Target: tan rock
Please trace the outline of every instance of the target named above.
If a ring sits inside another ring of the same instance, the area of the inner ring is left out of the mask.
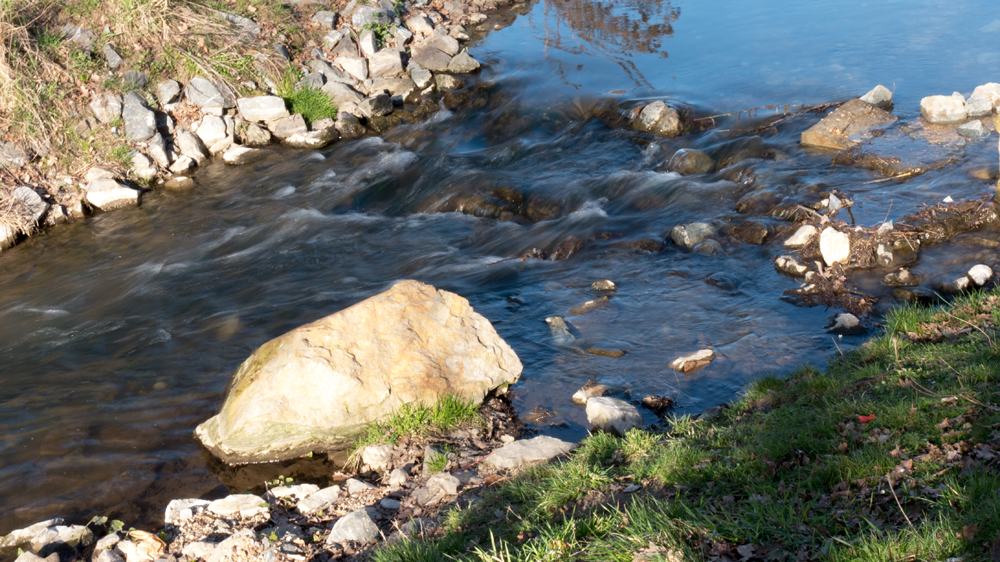
[[[869,135],[873,129],[891,124],[897,121],[897,117],[871,104],[859,99],[853,99],[843,104],[823,119],[801,134],[801,141],[803,145],[843,150],[855,145],[863,138]]]
[[[387,291],[316,322],[302,326],[263,345],[237,370],[220,413],[198,427],[195,434],[211,452],[230,463],[287,459],[313,452],[328,452],[339,460],[352,438],[369,423],[386,417],[405,404],[432,404],[448,393],[479,403],[491,391],[505,392],[508,385],[518,380],[522,367],[518,358],[485,318],[475,312],[463,297],[414,281],[401,281]]]
[[[685,373],[689,372],[709,364],[714,358],[714,350],[706,349],[681,357],[673,361],[669,366],[673,369]]]

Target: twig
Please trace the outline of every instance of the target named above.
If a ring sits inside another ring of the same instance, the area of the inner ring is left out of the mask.
[[[903,509],[897,495],[896,495],[892,481],[887,475],[886,479],[889,485],[892,494],[902,514],[911,528],[913,528],[913,525],[909,518]]]
[[[945,312],[948,316],[966,324],[982,333],[986,338],[989,343],[991,349],[994,347],[994,343],[987,333],[979,327],[961,318],[955,316],[949,312]]]
[[[893,200],[891,199],[888,207],[887,212],[882,222],[883,223],[885,223],[891,211]]]
[[[844,356],[844,354],[835,338],[831,337],[831,341],[832,340],[841,356]]]

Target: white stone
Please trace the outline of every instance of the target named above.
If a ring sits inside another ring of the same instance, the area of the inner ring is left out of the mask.
[[[26,186],[20,186],[11,193],[13,198],[19,202],[23,210],[27,211],[30,215],[32,220],[36,223],[40,220],[47,210],[49,206],[35,190]]]
[[[200,137],[185,129],[178,129],[174,136],[174,146],[182,155],[194,160],[197,165],[201,165],[208,159],[209,155],[207,148]]]
[[[368,68],[370,76],[374,78],[381,77],[398,76],[404,73],[401,55],[398,51],[388,49],[384,49],[373,54],[369,57]]]
[[[850,313],[842,313],[835,316],[834,320],[827,328],[827,332],[844,335],[852,335],[861,333],[865,330],[856,316]]]
[[[827,227],[822,232],[820,236],[820,252],[826,264],[831,265],[838,263],[847,263],[850,255],[850,238],[848,234],[843,233],[832,227]]]
[[[516,469],[525,465],[546,462],[554,458],[568,453],[576,448],[576,444],[548,436],[538,436],[533,438],[513,441],[496,450],[483,460],[483,464],[503,469]]]
[[[34,537],[42,533],[48,528],[63,524],[64,520],[60,518],[56,518],[39,522],[24,528],[15,530],[0,538],[0,549],[11,549],[30,544]]]
[[[355,495],[365,491],[371,490],[375,488],[372,484],[353,478],[349,478],[344,484],[344,488],[349,495]]]
[[[192,158],[186,155],[182,155],[175,160],[173,164],[169,167],[169,171],[174,174],[184,175],[190,173],[197,165],[196,161]]]
[[[92,166],[87,172],[84,177],[85,181],[90,182],[96,179],[106,178],[113,179],[115,176],[113,172],[104,168],[96,166]]]
[[[334,524],[330,534],[326,541],[327,546],[348,541],[368,542],[376,540],[380,534],[379,530],[372,517],[377,514],[373,508],[365,508],[353,512],[338,519]]]
[[[424,36],[431,36],[434,32],[433,22],[430,19],[423,15],[416,15],[406,19],[405,26],[414,33]]]
[[[981,85],[975,88],[970,98],[984,97],[990,100],[994,109],[1000,106],[1000,83],[986,83],[988,84]]]
[[[210,512],[222,516],[238,515],[242,517],[251,517],[260,514],[267,514],[269,510],[268,504],[259,496],[251,494],[234,494],[225,498],[213,501],[205,508]]]
[[[671,362],[670,368],[685,373],[707,364],[713,360],[715,355],[713,350],[709,349],[705,349],[678,358]]]
[[[338,501],[341,493],[341,488],[335,485],[320,490],[308,496],[300,501],[296,504],[296,510],[301,514],[309,514],[332,505]]]
[[[131,158],[131,165],[133,173],[139,178],[147,181],[156,177],[157,171],[155,164],[151,158],[141,153],[135,152]]]
[[[775,260],[775,269],[779,272],[787,274],[796,277],[800,277],[804,275],[809,268],[794,256],[788,255],[777,256]]]
[[[297,148],[318,149],[328,145],[339,137],[339,133],[334,127],[322,130],[297,133],[283,139],[282,142],[287,145]]]
[[[674,243],[685,248],[691,248],[703,240],[716,234],[715,230],[709,223],[691,223],[686,225],[676,225],[670,232],[670,236]]]
[[[206,147],[213,145],[227,137],[227,127],[226,123],[221,117],[210,115],[205,115],[201,121],[196,131],[197,136],[200,138]]]
[[[967,117],[972,118],[979,118],[991,115],[993,111],[993,100],[984,96],[977,97],[971,97],[965,102]]]
[[[389,468],[392,464],[394,447],[388,444],[367,445],[359,454],[363,464],[368,466],[372,470],[379,472],[383,472]]]
[[[636,407],[625,401],[610,397],[592,397],[587,401],[586,410],[588,421],[596,428],[616,435],[623,436],[630,430],[634,428],[642,428],[644,424],[641,416]]]
[[[983,264],[979,264],[974,266],[968,271],[967,275],[977,287],[983,287],[992,279],[994,272],[989,266]]]
[[[278,486],[269,490],[269,494],[275,498],[293,498],[298,500],[302,500],[319,491],[319,486],[307,483],[298,485],[284,486]]]
[[[967,116],[965,108],[965,99],[960,93],[956,92],[949,96],[938,95],[925,97],[921,100],[920,105],[921,113],[925,120],[931,123],[951,123],[964,121]]]
[[[244,165],[252,162],[257,159],[266,152],[265,150],[237,145],[232,145],[223,152],[223,160],[226,164],[233,165]]]
[[[418,68],[410,71],[410,76],[418,88],[424,89],[431,84],[433,80],[433,73],[429,70]]]
[[[360,33],[358,39],[359,48],[364,57],[369,57],[377,51],[377,47],[374,32],[370,29],[363,29]]]
[[[571,398],[572,403],[576,405],[586,405],[589,399],[602,396],[607,389],[606,385],[594,384],[588,384],[574,393]]]
[[[120,184],[113,179],[105,178],[100,178],[89,183],[86,188],[86,199],[89,204],[101,210],[107,211],[127,206],[138,205],[139,195],[138,191]]]
[[[445,472],[439,472],[432,475],[427,482],[427,488],[436,489],[441,491],[448,495],[458,495],[458,488],[461,484],[459,480],[454,476]]]
[[[883,267],[891,267],[894,260],[894,256],[888,244],[880,243],[876,250],[876,255],[878,263]]]
[[[340,56],[333,61],[340,66],[343,70],[353,77],[360,81],[365,81],[368,77],[368,63],[367,59],[361,57]]]
[[[885,108],[892,104],[893,93],[885,87],[881,85],[878,85],[859,99],[881,108]]]
[[[407,472],[401,469],[397,468],[390,472],[386,483],[390,486],[402,486],[407,481],[408,477]]]
[[[218,543],[214,543],[206,541],[197,541],[186,544],[181,552],[187,559],[191,560],[206,559],[216,550]]]
[[[796,230],[784,243],[783,246],[787,248],[799,248],[807,245],[818,232],[815,226],[811,225],[803,225]]]
[[[37,552],[41,551],[50,545],[63,544],[70,547],[83,546],[88,546],[94,542],[94,536],[91,530],[85,526],[77,525],[66,526],[60,525],[47,527],[33,536],[30,541],[30,547],[32,551]]]
[[[166,524],[171,525],[180,526],[182,522],[191,518],[203,511],[211,502],[207,500],[195,499],[179,499],[170,501],[165,510],[164,520]]]
[[[892,231],[894,227],[893,221],[890,220],[880,225],[876,231],[878,235],[884,235]]]
[[[255,122],[264,122],[273,121],[285,117],[289,115],[283,98],[276,96],[258,96],[254,97],[237,99],[237,105],[241,114],[246,121]]]

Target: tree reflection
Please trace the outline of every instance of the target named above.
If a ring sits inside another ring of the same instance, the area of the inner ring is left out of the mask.
[[[667,54],[662,45],[664,39],[674,33],[672,25],[680,16],[680,8],[674,8],[669,0],[552,0],[546,2],[546,20],[553,16],[560,22],[554,30],[548,29],[548,45],[576,53],[582,53],[586,47],[580,44],[581,40],[594,48],[607,54],[658,53],[665,58]],[[561,29],[564,25],[573,30],[569,37],[563,37]]]

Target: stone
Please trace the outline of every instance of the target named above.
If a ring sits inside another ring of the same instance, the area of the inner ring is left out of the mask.
[[[883,267],[891,267],[894,261],[894,256],[890,247],[887,244],[881,243],[876,247],[876,257],[879,264]]]
[[[337,58],[344,57],[358,57],[360,53],[356,42],[350,36],[345,36],[333,47],[331,49],[331,56],[335,62]]]
[[[371,484],[355,478],[350,478],[344,482],[344,488],[348,495],[356,495],[362,492],[374,489],[376,487]]]
[[[313,149],[317,149],[322,148],[339,138],[339,133],[334,127],[331,127],[320,130],[310,131],[294,134],[282,140],[283,144],[296,148]]]
[[[168,168],[171,162],[171,154],[167,149],[165,141],[160,133],[157,133],[146,142],[147,152],[160,167],[164,168]]]
[[[616,286],[614,282],[610,280],[601,280],[593,282],[590,286],[591,290],[607,292],[612,292],[617,290]]]
[[[994,271],[988,266],[983,264],[979,264],[972,267],[967,274],[970,279],[976,287],[984,287],[993,277]]]
[[[314,72],[309,74],[308,74],[296,84],[296,89],[303,90],[318,90],[322,88],[325,83],[325,78],[323,74],[318,72]]]
[[[327,82],[337,82],[351,85],[355,85],[359,82],[352,77],[347,75],[341,70],[332,66],[328,63],[322,60],[312,59],[305,64],[314,72],[318,72],[323,75]]]
[[[62,545],[69,547],[85,547],[94,543],[94,535],[90,529],[81,525],[73,525],[69,526],[55,525],[46,528],[32,537],[30,543],[30,547],[33,552],[49,554],[55,547]]]
[[[598,384],[591,381],[573,394],[571,400],[574,405],[585,405],[590,398],[602,396],[608,387],[604,385]]]
[[[145,100],[135,91],[127,93],[124,97],[122,112],[126,136],[132,141],[139,142],[146,140],[156,134],[156,120],[154,112],[147,107]]]
[[[77,136],[86,138],[92,135],[99,125],[99,121],[94,117],[90,116],[78,122],[78,124],[74,126],[73,131]]]
[[[414,38],[414,33],[408,29],[404,27],[394,27],[392,31],[393,36],[398,46],[404,46],[410,42]]]
[[[864,333],[865,329],[858,318],[854,314],[848,313],[842,313],[836,315],[826,328],[826,332],[843,335],[856,335]]]
[[[996,83],[986,83],[975,88],[970,98],[982,98],[984,97],[990,100],[994,109],[1000,106],[1000,84]]]
[[[847,149],[872,136],[873,131],[896,122],[899,118],[867,102],[856,98],[843,104],[817,123],[802,133],[800,139],[801,145],[842,150]]]
[[[384,472],[390,468],[392,464],[394,447],[388,444],[376,444],[367,446],[359,453],[363,464],[369,467],[369,469],[378,472]]]
[[[189,156],[183,155],[175,159],[175,160],[168,169],[171,173],[179,175],[185,175],[191,173],[197,166],[197,162]]]
[[[715,355],[713,350],[709,349],[705,349],[678,358],[669,364],[670,368],[683,373],[687,373],[707,365],[714,359]]]
[[[883,284],[890,287],[907,287],[919,285],[921,280],[919,276],[915,275],[907,269],[904,268],[896,272],[890,273],[884,276],[882,280]]]
[[[176,499],[168,503],[164,513],[164,521],[166,525],[171,525],[179,527],[186,521],[198,515],[206,509],[211,502],[207,500],[195,499]]]
[[[376,509],[368,507],[352,512],[338,519],[335,523],[326,541],[327,546],[348,541],[368,542],[376,540],[380,535],[379,530],[373,519],[377,514]]]
[[[8,249],[16,243],[19,231],[4,223],[0,223],[0,250]]]
[[[418,88],[423,89],[430,85],[433,79],[433,73],[427,69],[418,68],[410,71],[410,76]]]
[[[845,264],[849,261],[851,247],[850,238],[848,234],[839,231],[835,228],[831,227],[827,227],[822,232],[820,236],[820,252],[823,259],[827,265],[839,264]]]
[[[196,186],[195,182],[192,178],[184,176],[176,176],[169,179],[164,183],[164,187],[169,190],[187,190]]]
[[[267,151],[257,148],[253,148],[245,146],[236,145],[232,145],[223,152],[223,162],[230,165],[245,165],[253,162],[259,159]]]
[[[128,206],[138,205],[139,197],[139,191],[120,184],[112,179],[104,178],[94,180],[87,185],[85,199],[91,205],[103,211],[108,211]]]
[[[938,95],[923,97],[920,103],[921,116],[930,123],[952,123],[964,121],[967,117],[965,106],[965,99],[960,93],[956,92],[949,96]]]
[[[880,108],[886,108],[892,105],[893,93],[888,89],[882,85],[878,85],[860,98],[860,100]]]
[[[470,38],[467,31],[464,26],[458,25],[450,29],[449,36],[461,41],[468,41]]]
[[[183,556],[190,560],[207,559],[211,556],[219,544],[206,541],[195,541],[185,545],[181,552]]]
[[[181,155],[186,156],[195,161],[198,165],[202,165],[209,157],[209,153],[202,140],[199,136],[185,129],[179,129],[174,136],[174,147]],[[201,126],[198,131],[201,131]]]
[[[426,518],[414,518],[400,525],[399,531],[403,536],[414,537],[428,537],[436,533],[440,527],[438,523],[432,519]]]
[[[124,558],[114,550],[101,550],[97,555],[92,558],[93,562],[125,562]]]
[[[0,143],[0,166],[18,168],[24,166],[29,159],[27,154],[24,150],[10,142]]]
[[[379,506],[384,509],[391,511],[399,510],[401,506],[401,501],[390,498],[384,498],[379,502]]]
[[[656,101],[645,106],[632,124],[632,128],[654,134],[673,137],[679,135],[684,130],[680,115],[676,110],[668,106],[663,101]]]
[[[148,82],[148,76],[143,72],[135,70],[128,70],[122,76],[122,82],[126,87],[134,89],[140,89],[145,87]]]
[[[344,31],[332,30],[324,36],[323,41],[324,46],[331,49],[335,48],[347,35]],[[357,55],[356,51],[354,54]]]
[[[342,489],[338,486],[334,485],[320,490],[307,496],[296,504],[296,510],[301,514],[310,514],[335,504],[339,499]]]
[[[362,29],[358,37],[358,45],[362,55],[368,58],[378,50],[374,33],[371,29]]]
[[[216,12],[216,15],[221,19],[235,25],[240,32],[253,38],[256,38],[262,31],[261,26],[251,19],[240,16],[236,14],[225,12]]]
[[[803,225],[796,230],[783,244],[784,247],[793,249],[803,247],[809,243],[818,232],[817,228],[812,225]]]
[[[313,22],[318,23],[322,28],[333,29],[336,25],[339,16],[338,16],[337,12],[322,10],[316,12],[312,19]]]
[[[267,146],[271,143],[272,137],[271,133],[266,129],[261,127],[256,124],[251,123],[246,128],[241,135],[242,144],[251,147],[257,148]]]
[[[775,269],[779,272],[795,277],[803,277],[810,267],[800,261],[797,257],[789,255],[783,255],[777,257],[775,260]]]
[[[320,491],[319,485],[305,483],[307,484],[280,486],[272,488],[267,492],[274,498],[286,498],[298,500],[300,501]]]
[[[333,61],[337,64],[348,74],[358,80],[363,81],[367,79],[369,70],[367,59],[361,57],[351,56],[339,56]]]
[[[993,102],[990,98],[983,96],[978,97],[972,97],[966,100],[965,105],[967,117],[974,119],[988,116],[993,113]]]
[[[947,294],[959,294],[969,289],[971,285],[971,281],[967,276],[963,276],[943,286],[942,291]]]
[[[394,15],[380,6],[361,6],[356,8],[351,16],[351,23],[355,29],[361,29],[370,24],[391,24]]]
[[[404,74],[403,62],[399,51],[388,49],[384,49],[371,55],[368,61],[368,68],[369,76],[373,78],[396,76],[400,76]]]
[[[405,21],[406,28],[412,31],[413,33],[427,37],[433,35],[434,31],[434,25],[432,21],[421,13],[408,18]]]
[[[588,421],[597,429],[619,436],[623,436],[631,429],[644,427],[642,417],[636,407],[625,401],[610,397],[591,397],[586,404],[586,412]]]
[[[464,87],[465,85],[463,81],[447,74],[438,74],[435,78],[436,87],[438,91],[442,92],[450,90],[458,90]]]
[[[32,222],[37,224],[45,214],[49,208],[49,204],[45,202],[41,196],[32,188],[25,186],[20,186],[11,193],[12,198],[17,201],[22,210],[29,214]]]
[[[471,73],[477,70],[481,67],[480,63],[469,54],[467,50],[464,50],[452,58],[448,65],[447,70],[449,72],[461,74],[466,74]]]
[[[308,132],[308,128],[302,115],[296,114],[278,120],[269,124],[271,131],[275,137],[283,140],[296,134]]]
[[[501,469],[516,469],[526,465],[541,463],[566,454],[576,448],[576,444],[548,436],[538,436],[530,439],[516,440],[497,449],[489,456],[482,460],[483,464]]]
[[[554,341],[555,345],[560,346],[572,346],[575,342],[575,338],[570,331],[568,326],[563,318],[558,316],[546,317],[545,321],[548,325]]]
[[[418,64],[421,68],[434,71],[446,71],[451,61],[452,56],[434,47],[423,43],[416,43],[411,46],[411,52],[410,61]]]
[[[351,139],[358,138],[364,135],[366,131],[365,127],[361,124],[357,117],[346,111],[345,107],[341,106],[335,126],[343,139]]]
[[[117,532],[111,532],[111,533],[103,537],[96,542],[94,548],[95,552],[112,548],[121,541],[121,535]]]
[[[110,178],[112,179],[116,176],[113,172],[104,168],[96,166],[92,166],[86,173],[84,178],[88,183],[96,179],[105,178]]]
[[[716,235],[716,231],[714,227],[707,223],[690,223],[686,225],[676,225],[670,232],[670,237],[676,245],[690,249],[705,239]]]
[[[181,86],[176,80],[167,80],[157,85],[157,98],[161,106],[162,107],[171,104],[177,100],[181,91]]]
[[[395,486],[396,487],[402,486],[407,481],[408,477],[408,473],[401,469],[397,468],[392,470],[389,474],[386,484],[391,487]]]
[[[364,97],[348,84],[337,82],[328,82],[322,89],[338,107],[342,106],[346,103],[350,103],[357,104],[362,102]]]
[[[463,297],[414,281],[401,281],[385,292],[325,318],[296,329],[261,346],[237,371],[219,414],[197,427],[196,435],[204,446],[227,463],[291,459],[310,452],[343,453],[353,437],[372,421],[383,419],[405,404],[434,404],[444,392],[478,404],[489,392],[503,392],[519,378],[522,367],[519,360],[486,319],[475,312]]]
[[[234,135],[228,135],[228,136],[218,141],[212,145],[208,147],[209,154],[216,155],[223,153],[231,147],[234,143]]]
[[[203,562],[229,562],[257,560],[257,557],[246,556],[244,553],[250,553],[259,551],[261,547],[259,539],[252,529],[248,529],[244,528],[220,542],[211,552],[204,556]],[[138,562],[146,562],[149,558],[145,559],[139,558]]]
[[[274,50],[280,57],[286,61],[291,61],[291,54],[288,49],[285,45],[279,42],[274,42],[272,46]]]
[[[435,33],[428,38],[418,43],[416,45],[431,47],[439,50],[450,56],[454,56],[458,54],[460,47],[458,41],[452,37]]]
[[[251,122],[268,122],[283,118],[290,115],[283,98],[276,96],[255,96],[257,97],[241,98],[237,99],[236,103],[240,113],[245,120]]]
[[[205,78],[199,76],[191,79],[184,91],[186,98],[199,107],[203,109],[210,108],[233,108],[235,104],[221,91],[217,85]]]
[[[710,172],[715,166],[714,160],[705,152],[701,150],[688,148],[681,148],[671,157],[666,166],[668,170],[684,175],[691,175],[704,174]]]
[[[41,557],[29,551],[21,553],[15,560],[14,562],[48,562],[46,558]],[[58,555],[56,555],[56,560],[53,562],[58,562]]]
[[[458,494],[458,489],[461,484],[459,480],[454,476],[445,472],[438,472],[429,477],[426,484],[428,488],[440,490],[447,495],[453,496]]]
[[[989,135],[989,131],[980,120],[975,119],[959,126],[957,130],[958,134],[964,137],[974,140],[983,138]]]
[[[86,51],[90,51],[93,47],[93,42],[96,36],[92,31],[80,27],[72,24],[63,25],[62,31],[66,39],[74,42]]]
[[[224,119],[220,117],[212,115],[204,115],[196,130],[197,136],[206,148],[214,145],[228,136],[228,128]],[[175,148],[177,144],[175,137]]]
[[[363,117],[369,119],[380,116],[387,115],[393,111],[393,105],[390,96],[383,94],[378,94],[365,99],[357,106],[361,112]]]
[[[206,510],[213,514],[225,517],[236,515],[245,518],[252,517],[262,514],[266,516],[269,512],[269,506],[262,497],[251,494],[232,494],[225,498],[213,501],[206,506]]]
[[[108,66],[111,70],[115,70],[121,66],[124,61],[120,55],[115,50],[110,43],[104,45],[102,51],[107,61]]]
[[[44,532],[47,528],[62,525],[66,522],[61,517],[42,521],[21,529],[15,530],[0,538],[0,550],[9,549],[24,548],[31,544],[34,537]]]

